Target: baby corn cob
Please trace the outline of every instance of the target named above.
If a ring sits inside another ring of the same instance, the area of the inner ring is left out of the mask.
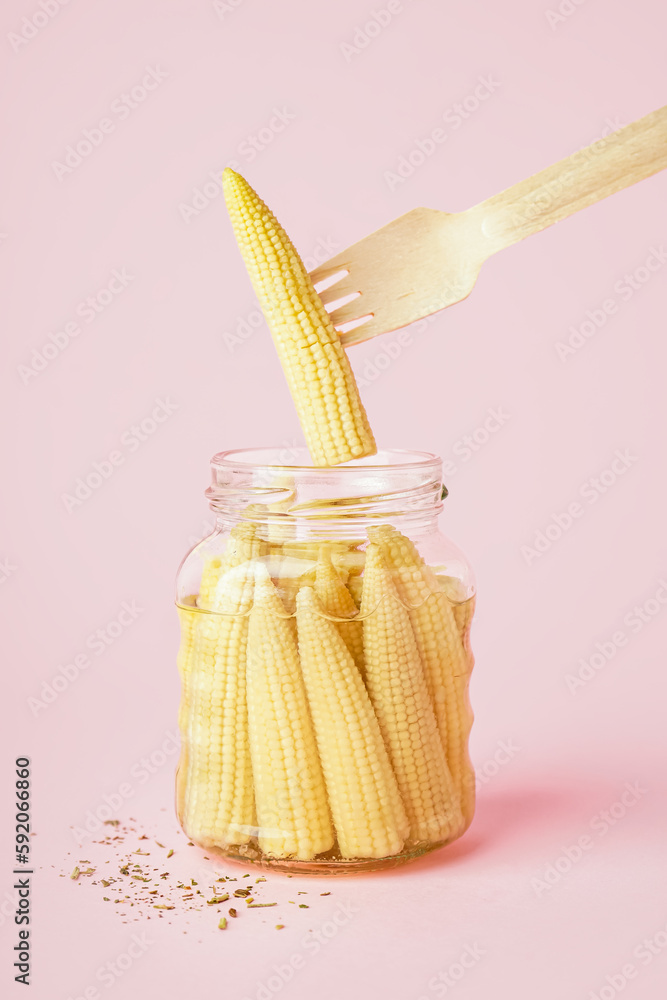
[[[381,858],[399,853],[409,830],[409,825],[376,717],[358,670],[335,624],[325,617],[323,608],[311,587],[302,587],[297,598],[297,617],[300,660],[314,726],[340,853],[343,858]]]
[[[248,715],[260,849],[270,857],[306,860],[331,849],[334,840],[326,792],[294,636],[281,601],[265,569],[258,567],[254,604],[250,616],[248,639],[247,681]]]
[[[223,172],[223,188],[236,239],[275,343],[314,464],[318,466],[332,466],[355,458],[375,454],[376,446],[351,368],[336,331],[292,243],[274,216],[245,180],[230,168]]]
[[[358,614],[358,608],[346,586],[341,580],[331,561],[331,554],[326,545],[322,545],[315,572],[315,591],[325,613],[339,619],[355,619]],[[363,643],[363,625],[361,620],[335,622],[335,626],[359,670],[363,673],[364,660]]]
[[[367,548],[361,611],[363,617],[366,683],[390,756],[410,823],[412,840],[434,842],[449,840],[461,829],[461,815],[456,792],[447,765],[408,612],[400,601],[390,572],[385,565],[379,546],[372,542]]]
[[[257,538],[256,525],[242,524],[232,530],[220,570],[220,575],[210,600],[210,613],[200,612],[193,653],[192,685],[192,702],[186,732],[188,763],[187,791],[184,804],[184,826],[190,837],[204,846],[224,846],[247,843],[254,827],[254,809],[245,684],[248,615],[253,599],[253,560],[264,554],[266,543]]]
[[[193,696],[187,735],[189,762],[188,785],[184,815],[184,826],[189,836],[204,846],[223,846],[247,843],[253,822],[252,778],[248,742],[244,681],[246,636],[248,627],[247,614],[252,598],[252,578],[246,567],[228,571],[217,588],[216,613],[209,613],[200,623],[194,652],[196,665],[193,675]]]
[[[474,774],[468,754],[468,738],[473,719],[467,694],[470,664],[449,599],[439,587],[434,574],[424,563],[413,543],[393,527],[384,526],[369,529],[369,535],[380,544],[386,562],[392,572],[399,596],[407,606],[424,669],[448,763],[460,800],[463,816],[468,826],[474,812],[475,792]]]

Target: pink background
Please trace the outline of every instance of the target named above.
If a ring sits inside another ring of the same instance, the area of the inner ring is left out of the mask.
[[[6,641],[0,840],[3,903],[12,878],[12,760],[21,753],[33,757],[34,823],[33,998],[56,1000],[83,995],[101,965],[123,952],[140,923],[125,927],[95,887],[58,878],[81,855],[69,827],[81,824],[175,728],[178,697],[173,579],[180,558],[211,522],[203,497],[210,455],[221,448],[300,443],[299,427],[265,326],[231,351],[229,337],[257,308],[211,174],[233,160],[277,213],[307,258],[323,243],[336,251],[412,207],[464,209],[664,103],[664,10],[655,0],[563,2],[561,20],[547,17],[558,3],[402,1],[388,24],[358,52],[343,48],[385,3],[230,0],[228,4],[179,0],[71,0],[24,44],[9,37],[41,9],[36,2],[7,0],[2,9],[4,109],[0,254],[7,311],[2,392],[5,438],[1,603]],[[442,526],[472,558],[480,587],[475,646],[473,758],[483,774],[475,825],[459,845],[395,873],[323,883],[271,876],[271,891],[282,903],[297,889],[332,893],[277,933],[271,920],[242,920],[222,936],[210,911],[191,916],[189,925],[151,921],[151,947],[111,989],[113,998],[251,997],[294,952],[307,955],[305,966],[274,996],[414,1000],[452,994],[459,998],[608,997],[626,962],[638,970],[621,992],[635,1000],[665,995],[667,950],[644,964],[632,951],[665,930],[665,663],[667,551],[665,540],[665,262],[651,272],[640,269],[655,247],[664,254],[666,176],[655,177],[498,256],[486,265],[472,296],[399,344],[396,333],[350,351],[380,445],[430,449],[455,463]],[[133,600],[143,611],[50,705],[34,714],[28,702]],[[118,812],[172,838],[173,754]],[[448,138],[402,184],[390,185],[385,174],[439,126]],[[303,933],[324,923],[344,900],[355,914],[318,956],[302,952]],[[68,513],[62,497],[115,450],[123,459],[93,495]],[[565,361],[555,347],[611,297],[617,310]],[[111,124],[91,153],[59,180],[53,166],[105,117]],[[521,550],[575,501],[582,514],[536,558]],[[547,889],[533,883],[585,834],[594,845]],[[91,322],[77,308],[108,285],[114,269],[132,278]],[[0,958],[3,995],[25,995],[10,979],[14,930],[4,907]],[[626,782],[640,782],[639,799],[602,835],[594,817],[620,800]],[[80,331],[40,372],[25,373],[49,339],[74,321]],[[467,460],[462,439],[482,427],[491,407],[509,416]],[[566,683],[599,644],[615,655],[572,693]],[[454,987],[437,982],[468,945],[484,953]],[[158,400],[171,401],[171,414],[141,443],[130,428],[150,416]],[[609,468],[618,449],[630,453],[625,468],[604,493],[587,482]],[[117,104],[150,70],[153,89],[129,111]],[[501,740],[518,748],[500,768],[492,762]],[[492,93],[473,108],[478,78],[492,79]],[[649,600],[646,623],[623,619]],[[260,134],[266,147],[254,155],[246,137]]]

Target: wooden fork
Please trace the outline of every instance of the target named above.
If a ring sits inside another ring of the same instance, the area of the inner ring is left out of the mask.
[[[407,325],[464,299],[472,290],[483,262],[495,253],[624,188],[650,176],[667,167],[667,105],[583,149],[464,212],[453,213],[418,207],[369,235],[311,272],[311,277],[317,285],[339,273],[340,277],[319,292],[346,347]],[[354,293],[356,297],[337,307],[336,303]]]

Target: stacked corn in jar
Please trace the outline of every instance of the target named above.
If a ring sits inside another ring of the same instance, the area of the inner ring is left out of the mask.
[[[261,537],[259,525],[248,521],[232,529],[224,554],[205,563],[200,592],[191,607],[180,607],[183,636],[179,660],[183,691],[180,721],[183,743],[178,800],[179,815],[187,835],[197,843],[248,859],[322,861],[396,858],[417,854],[459,837],[473,817],[475,783],[466,747],[472,718],[467,693],[472,657],[468,638],[474,600],[456,601],[452,580],[435,576],[407,537],[388,525],[371,528],[365,550],[357,543],[272,543]]]

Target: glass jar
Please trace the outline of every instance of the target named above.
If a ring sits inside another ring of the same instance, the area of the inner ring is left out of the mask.
[[[176,598],[183,636],[178,659],[182,688],[179,722],[183,746],[177,774],[177,812],[186,835],[201,847],[239,861],[290,872],[334,874],[391,867],[452,842],[466,830],[474,811],[475,781],[468,754],[468,737],[472,720],[467,686],[473,663],[469,635],[475,597],[474,579],[464,556],[436,527],[444,495],[441,460],[427,453],[390,451],[330,469],[310,466],[307,452],[273,450],[225,451],[212,458],[212,483],[206,493],[216,517],[215,531],[190,550],[179,570]]]

